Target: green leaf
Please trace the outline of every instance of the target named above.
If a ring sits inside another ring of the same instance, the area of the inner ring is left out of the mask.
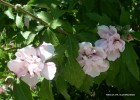
[[[52,21],[50,26],[51,26],[52,29],[56,29],[58,27],[62,25],[61,21],[57,19],[56,19]]]
[[[33,13],[33,8],[32,10],[31,6],[27,5],[23,5],[24,10],[29,11],[27,12]]]
[[[53,7],[53,4],[57,4],[58,6],[59,2],[56,0],[30,0],[28,3],[28,4],[36,6],[43,8],[51,9],[49,8]]]
[[[50,13],[42,11],[38,13],[37,14],[38,18],[42,19],[44,21],[50,25],[51,21],[52,23],[53,17]]]
[[[118,87],[119,90],[123,89],[126,90],[135,88],[137,86],[135,86],[138,82],[129,71],[126,64],[122,63],[124,62],[121,62],[120,65],[119,64],[120,69],[118,74],[116,78],[114,80],[114,84],[111,85],[113,85],[117,87]],[[122,61],[122,59],[121,57],[121,61]]]
[[[68,61],[66,63],[64,70],[63,76],[65,80],[69,82],[69,83],[77,88],[78,88],[82,85],[85,78],[85,74],[80,66],[76,60],[73,59],[75,58],[71,59],[68,59]]]
[[[39,94],[40,100],[47,100],[45,99],[50,100],[54,100],[53,93],[52,92],[52,88],[51,84],[49,80],[44,79],[42,83],[41,82],[41,86]]]
[[[62,10],[61,10],[57,8],[58,9],[51,9],[51,13],[55,19],[57,19],[63,15],[66,11]]]
[[[19,82],[21,83],[14,83],[14,88],[13,92],[15,100],[33,100],[29,86],[22,81]]]
[[[6,51],[5,51],[2,49],[0,49],[0,59],[4,59],[7,58],[7,54]]]
[[[96,41],[97,41],[98,37],[98,35],[91,32],[81,31],[83,32],[79,32],[78,35],[81,41],[85,41],[93,43]]]
[[[129,12],[124,9],[124,7],[121,8],[120,23],[122,25],[128,25],[130,20],[130,16]]]
[[[4,26],[6,22],[5,18],[8,17],[2,12],[0,12],[0,31],[3,31]]]
[[[34,39],[37,34],[33,33],[32,33],[28,36],[27,43],[28,44],[29,44],[34,41]]]
[[[94,78],[94,83],[98,84],[99,85],[106,79],[107,73],[108,72],[104,72],[100,73],[100,75]]]
[[[78,57],[78,49],[79,47],[78,42],[75,38],[74,36],[70,35],[69,34],[66,38],[66,43],[65,43],[67,50],[67,51],[69,55],[69,57],[71,57],[73,59]]]
[[[99,22],[100,24],[109,25],[111,22],[110,18],[105,14],[103,14],[100,18]]]
[[[55,46],[57,46],[59,43],[59,41],[56,35],[56,33],[55,33],[50,29],[49,28],[47,29],[43,32],[43,37],[45,41],[51,43]]]
[[[135,40],[140,41],[140,32],[135,32],[131,33],[132,36]]]
[[[62,26],[61,26],[63,29],[64,30],[68,33],[73,33],[73,28],[70,23],[66,21],[62,21]]]
[[[21,34],[25,39],[29,39],[28,38],[31,32],[29,31],[24,31],[26,32],[21,32]]]
[[[14,19],[15,16],[14,15],[12,11],[12,8],[7,8],[9,9],[4,12],[10,19]]]
[[[63,75],[65,80],[67,81],[72,85],[73,85],[78,88],[81,86],[85,77],[85,75],[82,69],[76,60],[76,59],[78,56],[78,42],[72,35],[68,35],[66,38],[65,47],[66,45],[66,50],[65,54],[67,58],[67,62],[66,62],[64,70],[66,71],[64,71],[64,75]]]
[[[134,77],[138,80],[139,80],[139,69],[137,65],[137,62],[136,62],[138,59],[138,57],[133,47],[130,43],[128,44],[127,42],[125,50],[122,54],[122,59],[125,64],[126,64],[128,69]]]
[[[87,13],[86,16],[87,14],[88,18],[94,21],[95,21],[99,22],[101,17],[99,14],[95,13]]]
[[[106,82],[109,86],[110,85],[114,84],[114,81],[118,74],[119,74],[120,70],[120,62],[121,64],[120,59],[115,60],[117,61],[111,62],[110,61],[110,66],[108,71],[107,72]]]
[[[90,93],[90,89],[93,85],[94,81],[92,80],[95,80],[91,77],[87,75],[86,76],[83,82],[83,83],[80,87],[79,89],[82,91],[87,92],[85,93]]]
[[[59,41],[56,35],[57,34],[52,31],[53,30],[47,29],[48,34],[50,38],[52,45],[53,43],[56,47],[59,43]]]
[[[20,17],[17,13],[16,18],[16,26],[19,28],[23,28],[24,25],[23,20],[23,16],[21,15]]]
[[[70,95],[69,95],[67,90],[68,86],[66,82],[67,81],[64,81],[62,76],[60,75],[59,75],[56,80],[56,87],[59,92],[64,96],[66,100],[70,100]]]

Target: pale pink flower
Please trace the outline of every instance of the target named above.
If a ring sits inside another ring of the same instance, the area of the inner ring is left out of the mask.
[[[29,85],[29,86],[34,87],[38,82],[39,77],[42,76],[47,79],[50,80],[52,80],[54,78],[56,71],[56,67],[54,63],[52,62],[45,63],[45,61],[51,57],[54,53],[54,48],[53,51],[49,51],[51,50],[51,47],[48,46],[47,43],[44,42],[41,46],[37,48],[38,49],[32,47],[31,45],[21,49],[18,49],[15,55],[16,55],[16,59],[12,60],[8,62],[8,68],[16,74],[20,79],[20,76],[22,80]],[[50,53],[45,53],[48,52]],[[49,45],[51,45],[50,43]],[[43,44],[43,48],[42,46]],[[49,55],[46,55],[47,54]]]
[[[106,59],[105,61],[106,55],[102,48],[98,47],[92,47],[92,44],[88,42],[83,42],[79,44],[80,47],[79,51],[79,55],[77,59],[79,63],[83,69],[85,73],[93,77],[95,77],[99,75],[100,75],[101,72],[104,72],[108,70],[109,66],[109,63]]]
[[[113,61],[117,60],[116,59],[120,57],[120,52],[123,52],[125,48],[125,43],[121,38],[120,40],[120,36],[117,32],[117,31],[114,27],[110,26],[110,28],[106,26],[99,26],[98,34],[99,34],[102,39],[96,41],[95,44],[96,47],[102,47],[107,55],[108,60]]]

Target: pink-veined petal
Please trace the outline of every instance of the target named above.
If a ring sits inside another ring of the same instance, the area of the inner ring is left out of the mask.
[[[32,88],[37,84],[39,80],[38,81],[38,76],[36,75],[33,76],[35,77],[31,77],[28,73],[26,75],[21,77],[21,81],[22,80]]]
[[[41,75],[48,80],[52,80],[55,76],[56,71],[56,67],[54,63],[52,62],[47,62],[49,63],[45,63],[44,68],[41,72]]]
[[[51,43],[47,43],[43,42],[43,44],[37,48],[39,56],[42,60],[44,62],[50,58],[54,55],[54,50],[55,50],[53,45]]]
[[[95,65],[94,66],[90,68],[91,67],[87,67],[85,73],[91,76],[91,77],[95,77],[100,75],[100,71],[98,67]]]
[[[16,60],[13,60],[9,61],[7,65],[8,65],[8,68],[16,74],[17,74],[18,77],[22,77],[21,76],[26,74],[27,70],[24,66],[25,62],[24,61]]]
[[[94,49],[96,53],[96,55],[105,59],[107,57],[106,53],[105,53],[103,48],[101,47],[94,47]]]
[[[105,60],[100,60],[98,63],[98,64],[100,71],[100,72],[104,72],[108,70],[109,66],[109,61]]]
[[[120,53],[117,49],[116,51],[112,51],[108,53],[107,52],[107,57],[109,61],[114,61],[118,58],[120,57]]]
[[[107,39],[109,36],[109,34],[111,34],[109,30],[109,27],[104,25],[99,26],[97,27],[98,31],[97,33],[98,33],[101,38]]]
[[[86,55],[89,55],[91,52],[92,48],[93,48],[91,43],[89,42],[81,42],[83,43],[79,43],[79,48],[80,46],[79,53],[86,53]]]
[[[105,39],[99,39],[101,40],[97,40],[95,43],[95,47],[102,47],[104,50],[107,46],[107,40]]]
[[[86,64],[83,68],[84,72],[92,77],[95,77],[99,75],[100,73],[100,71],[97,65],[95,64],[97,63],[95,63],[90,60],[89,60],[85,62],[87,63]]]
[[[116,30],[115,26],[109,26],[110,31],[112,34],[112,35],[117,33],[117,28]]]
[[[120,40],[121,46],[119,48],[120,52],[123,52],[125,49],[125,42],[122,40]]]
[[[36,56],[37,54],[36,50],[33,46],[32,48],[32,45],[28,45],[30,46],[27,46],[21,49],[18,49],[15,55],[16,55],[17,59],[26,59],[26,57],[32,56]]]

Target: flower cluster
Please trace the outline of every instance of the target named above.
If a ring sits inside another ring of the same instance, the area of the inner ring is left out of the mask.
[[[52,80],[54,77],[56,72],[56,68],[55,63],[51,62],[47,62],[46,64],[46,60],[47,60],[53,56],[54,54],[54,48],[52,44],[43,42],[44,43],[37,48],[32,47],[32,45],[30,45],[21,49],[18,49],[16,53],[15,52],[16,57],[17,58],[8,62],[8,68],[16,74],[18,78],[20,78],[31,87],[33,88],[38,82],[39,81],[39,77],[42,76],[47,79],[50,80]]]
[[[114,61],[118,58],[120,57],[120,52],[123,52],[125,48],[125,43],[121,38],[120,40],[120,36],[117,32],[116,28],[113,26],[109,26],[101,25],[103,26],[98,26],[98,33],[99,35],[102,39],[96,41],[95,43],[95,47],[93,47],[91,43],[87,42],[83,42],[79,44],[80,49],[79,50],[79,55],[77,59],[78,63],[83,67],[84,72],[89,75],[93,77],[99,76],[101,72],[104,72],[108,70],[109,66],[109,61]],[[105,59],[107,58],[108,60]]]

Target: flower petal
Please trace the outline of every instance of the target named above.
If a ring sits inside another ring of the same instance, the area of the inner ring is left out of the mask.
[[[43,42],[44,43],[40,46],[39,46],[37,50],[38,50],[38,54],[42,60],[44,62],[50,58],[54,55],[54,47],[51,43],[47,43]]]
[[[95,43],[95,47],[102,47],[104,50],[107,46],[107,40],[105,39],[99,39],[101,40],[97,40]]]
[[[100,72],[97,66],[94,65],[93,67],[88,66],[87,68],[85,65],[84,69],[85,73],[91,76],[91,77],[95,77],[100,75]]]
[[[41,72],[41,75],[45,78],[49,80],[52,80],[55,76],[56,71],[56,67],[54,63],[53,62],[49,62],[45,64],[44,68]]]
[[[113,26],[108,26],[110,27],[103,25],[99,26],[98,27],[98,33],[101,38],[106,39],[107,39],[111,36],[115,34],[117,34],[117,29]]]
[[[109,66],[109,61],[105,60],[101,60],[97,62],[99,63],[98,64],[100,71],[100,72],[104,72],[108,70]]]
[[[26,57],[32,56],[36,56],[37,54],[36,49],[31,46],[33,45],[28,45],[30,46],[27,46],[21,49],[18,49],[15,55],[16,55],[17,59],[26,59]]]
[[[79,48],[80,46],[79,53],[86,53],[86,55],[89,55],[90,54],[93,47],[91,43],[89,42],[81,42],[83,43],[79,43]]]
[[[29,74],[25,74],[27,75],[21,77],[21,81],[22,80],[32,88],[38,83],[38,76],[36,75],[33,76],[35,77],[31,77]]]
[[[109,27],[104,25],[99,26],[97,27],[98,31],[97,33],[98,33],[101,38],[107,39],[109,35]]]
[[[9,61],[7,65],[8,65],[8,68],[16,74],[17,74],[18,77],[22,77],[21,76],[26,74],[27,70],[24,66],[25,62],[24,61],[16,60],[13,60]]]
[[[96,55],[103,58],[104,59],[108,56],[106,54],[103,49],[104,48],[98,47],[94,47],[95,52],[96,50]]]
[[[110,31],[112,34],[112,35],[117,33],[117,28],[116,30],[115,26],[109,26]]]
[[[100,73],[100,71],[97,65],[95,65],[97,64],[91,61],[92,60],[88,60],[87,59],[86,64],[83,68],[84,72],[92,77],[95,77],[99,75]]]
[[[109,61],[114,61],[118,58],[120,57],[120,53],[117,49],[116,51],[112,51],[108,53],[107,52],[107,57]]]

